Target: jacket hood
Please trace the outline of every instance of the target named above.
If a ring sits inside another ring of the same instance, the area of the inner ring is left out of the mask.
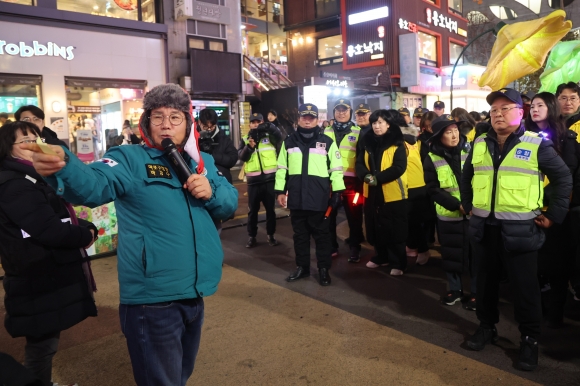
[[[419,135],[419,131],[417,127],[413,125],[411,125],[404,127],[400,127],[401,131],[404,135],[411,135],[415,137],[416,137]]]

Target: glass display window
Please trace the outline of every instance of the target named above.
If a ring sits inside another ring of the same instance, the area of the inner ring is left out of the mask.
[[[155,0],[57,0],[57,9],[67,11],[83,13],[101,16],[133,20],[141,20],[147,22],[155,22]],[[139,14],[139,2],[141,2],[141,18]]]
[[[343,43],[341,35],[336,35],[334,36],[318,39],[318,59],[324,59],[342,56],[342,45]]]
[[[453,11],[458,14],[462,14],[463,10],[462,4],[463,0],[449,0],[449,2],[448,4],[450,9]]]
[[[15,121],[14,113],[22,106],[33,105],[43,109],[41,97],[41,76],[24,76],[24,78],[19,78],[13,74],[0,74],[2,81],[0,84],[0,114],[7,114],[7,121],[0,120],[0,127],[4,124]],[[31,84],[19,84],[23,79]],[[51,122],[45,122],[45,125],[49,125]]]
[[[464,46],[451,42],[449,44],[449,64],[453,66],[456,62],[459,56],[464,47]],[[462,56],[460,60],[459,60],[457,64],[464,64],[464,57]]]
[[[0,2],[6,2],[15,4],[28,5],[34,5],[33,2],[33,0],[0,0]]]
[[[432,35],[427,34],[422,32],[418,32],[419,44],[419,52],[420,64],[433,67],[437,67],[438,63],[437,51],[437,37]]]

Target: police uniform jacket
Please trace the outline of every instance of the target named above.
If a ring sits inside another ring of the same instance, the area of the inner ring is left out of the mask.
[[[345,188],[342,171],[342,161],[338,148],[332,139],[324,134],[322,129],[316,127],[312,129],[313,137],[305,140],[299,132],[293,133],[284,140],[278,160],[278,170],[276,174],[276,195],[288,193],[287,207],[292,210],[303,210],[323,212],[327,210],[331,192],[333,193],[342,192]],[[324,171],[319,170],[319,174],[328,173],[326,177],[309,174],[309,156],[312,151],[325,151],[327,155]],[[302,155],[301,174],[290,173],[288,162],[288,155],[289,149],[299,150]]]
[[[135,145],[110,148],[102,160],[86,165],[70,152],[66,151],[70,158],[67,164],[63,169],[46,179],[67,201],[92,207],[114,201],[119,225],[118,246],[118,276],[120,288],[120,303],[125,304],[146,304],[209,296],[215,292],[221,278],[223,254],[220,240],[212,219],[225,220],[237,209],[238,192],[218,171],[211,156],[201,152],[212,192],[210,200],[196,199],[183,187],[163,151],[146,145]],[[192,171],[196,169],[197,163],[184,152],[182,156]]]
[[[83,256],[80,250],[90,244],[93,238],[90,229],[96,233],[97,229],[93,224],[79,219],[79,225],[73,225],[65,203],[34,169],[31,165],[26,165],[8,158],[2,162],[1,178],[6,181],[0,185],[0,256],[5,275],[3,282],[5,293],[4,303],[6,311],[5,328],[12,337],[25,336],[38,337],[67,329],[90,316],[96,316],[97,312],[95,304],[82,268]]]
[[[256,141],[256,145],[253,149],[245,143],[251,138],[249,134],[243,139],[240,142],[238,149],[238,155],[240,160],[245,163],[245,162],[249,161],[252,156],[260,147],[261,143],[270,143],[278,150],[280,146],[279,145],[282,141],[282,134],[279,128],[270,123],[267,135],[260,138]],[[252,185],[275,181],[275,172],[270,174],[261,173],[260,175],[252,176],[246,176],[247,182],[248,185]]]
[[[538,147],[537,161],[539,170],[548,177],[553,188],[550,200],[550,206],[544,215],[555,223],[562,223],[568,211],[570,194],[572,189],[572,178],[568,168],[560,156],[556,153],[550,140],[543,140]],[[488,218],[482,218],[475,215],[470,218],[470,233],[477,240],[482,239],[485,224],[500,226],[504,229],[504,239],[512,246],[511,250],[529,250],[534,242],[542,238],[541,233],[534,224],[532,220],[497,220],[492,212]],[[508,153],[521,142],[520,138],[526,129],[522,126],[508,137],[501,152],[497,140],[497,135],[493,129],[488,132],[485,141],[493,162],[495,174]],[[472,180],[475,173],[472,163],[473,148],[465,161],[460,187],[463,209],[468,213],[472,210],[473,193]],[[496,177],[492,181],[492,209],[495,205],[496,189]],[[540,248],[542,242],[538,242],[532,249]]]

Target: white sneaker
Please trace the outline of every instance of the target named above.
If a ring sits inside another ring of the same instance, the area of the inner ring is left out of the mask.
[[[381,264],[377,264],[371,261],[369,261],[368,263],[367,261],[366,267],[374,269],[379,267],[382,266],[387,266],[388,264],[389,263]]]
[[[418,254],[418,250],[416,249],[411,249],[407,247],[406,248],[406,255],[409,257],[416,257]]]
[[[425,251],[427,252],[419,253],[417,256],[416,264],[421,265],[425,265],[428,261],[430,257],[430,253],[429,251]]]
[[[390,271],[390,275],[394,276],[398,276],[403,275],[404,272],[401,270],[397,269],[393,269]]]

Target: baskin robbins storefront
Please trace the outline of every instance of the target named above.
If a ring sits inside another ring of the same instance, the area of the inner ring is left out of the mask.
[[[142,110],[142,98],[147,89],[166,82],[166,50],[163,36],[142,36],[145,34],[118,34],[7,22],[2,22],[0,32],[0,113],[8,113],[10,118],[14,120],[14,112],[24,105],[36,105],[45,111],[45,126],[53,130],[81,160],[88,163],[100,158],[113,143],[112,139],[121,134],[123,123],[127,119],[135,128]],[[116,249],[116,217],[113,203],[92,209],[81,207],[76,208],[78,215],[97,224],[102,241],[90,248],[89,254],[106,253]]]

